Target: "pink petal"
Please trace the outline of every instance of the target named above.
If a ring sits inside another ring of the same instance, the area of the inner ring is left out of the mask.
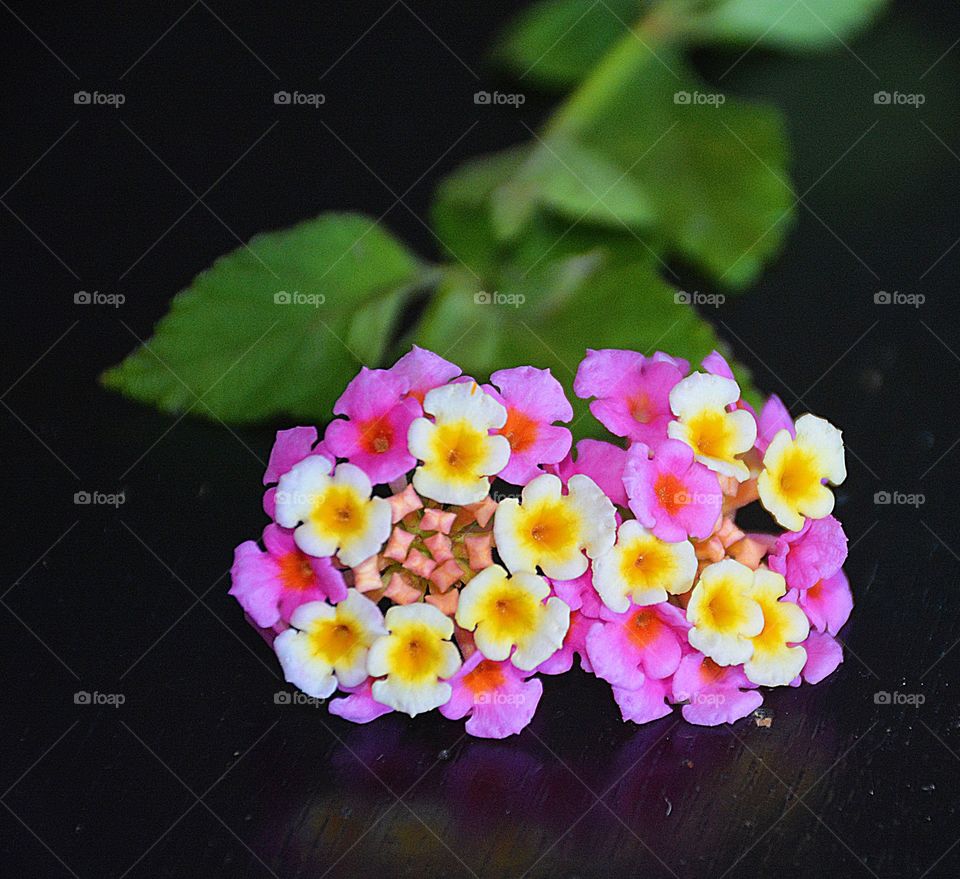
[[[671,713],[672,709],[665,701],[670,691],[670,682],[666,680],[658,680],[647,678],[637,689],[627,689],[614,686],[612,690],[614,698],[620,708],[623,720],[641,724],[663,717]]]
[[[787,408],[778,396],[773,394],[768,399],[764,405],[758,418],[758,427],[756,447],[763,454],[772,440],[781,429],[787,429],[792,437],[796,435],[793,420]]]
[[[263,484],[266,485],[278,482],[281,476],[310,454],[318,438],[317,428],[310,426],[300,426],[289,429],[278,431],[263,478]],[[317,453],[322,454],[334,463],[333,458],[318,448]]]
[[[366,682],[355,688],[341,688],[346,692],[350,694],[344,698],[335,699],[328,704],[330,713],[356,723],[366,723],[386,714],[391,713],[393,709],[376,701],[372,695],[372,688],[373,678],[368,678]]]
[[[567,482],[574,474],[582,474],[591,478],[611,500],[615,505],[627,506],[627,496],[623,484],[623,472],[627,457],[626,450],[611,443],[592,439],[585,439],[578,442],[576,448],[576,461],[569,455],[556,466],[545,468]]]
[[[807,659],[801,674],[805,682],[812,684],[817,684],[831,674],[843,660],[842,646],[834,637],[825,633],[812,632],[803,644],[807,654]]]
[[[408,394],[421,402],[428,391],[445,384],[461,374],[459,367],[428,350],[413,346],[411,351],[401,357],[388,371],[402,378],[408,383]]]
[[[786,532],[779,537],[768,557],[768,567],[784,576],[789,588],[808,589],[821,580],[830,578],[840,569],[847,557],[847,538],[840,523],[832,515],[818,520],[807,520],[800,532]]]

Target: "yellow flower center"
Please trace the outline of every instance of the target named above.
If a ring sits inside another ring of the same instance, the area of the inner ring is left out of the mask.
[[[354,650],[362,645],[362,636],[357,626],[349,621],[337,617],[330,619],[324,619],[316,622],[309,633],[311,648],[316,656],[331,665],[343,661],[349,661]]]
[[[478,429],[465,419],[455,421],[439,423],[433,433],[432,442],[433,459],[427,463],[437,471],[439,476],[446,480],[472,481],[477,478],[487,454],[486,432]]]
[[[690,443],[697,453],[711,458],[724,459],[731,457],[730,452],[731,431],[726,417],[726,413],[714,411],[705,411],[692,418],[688,425]]]
[[[409,683],[420,683],[436,678],[443,659],[441,648],[442,640],[432,628],[421,624],[411,624],[393,633],[389,661],[390,673]]]
[[[534,596],[505,580],[489,589],[484,597],[478,615],[488,635],[498,640],[508,640],[514,643],[519,643],[536,628],[541,607]]]
[[[538,556],[563,556],[575,549],[579,542],[580,530],[580,519],[564,498],[536,502],[528,509],[521,508],[520,537],[529,552]]]
[[[820,477],[814,456],[795,444],[785,451],[777,480],[781,494],[794,505],[802,501],[814,492],[820,484]]]
[[[362,534],[366,525],[366,500],[359,495],[355,489],[349,486],[333,485],[320,495],[311,514],[311,520],[322,533],[333,535],[341,542]]]
[[[672,554],[656,538],[638,538],[625,546],[621,555],[620,574],[632,589],[653,587],[661,585],[667,580],[675,565]]]
[[[734,631],[742,621],[743,615],[741,604],[737,599],[734,588],[722,581],[713,586],[710,596],[704,607],[704,624],[706,628],[722,632]]]

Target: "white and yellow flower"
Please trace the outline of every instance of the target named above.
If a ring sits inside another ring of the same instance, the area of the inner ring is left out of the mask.
[[[274,647],[287,680],[308,695],[318,698],[327,698],[338,686],[349,687],[359,686],[367,677],[367,660],[369,648],[378,637],[386,634],[383,616],[376,604],[353,589],[349,589],[346,598],[335,606],[322,601],[308,602],[298,607],[291,616],[291,627],[278,635],[274,642]]]
[[[354,567],[378,552],[390,534],[392,518],[391,507],[385,499],[371,496],[372,487],[369,479],[361,469],[349,463],[339,464],[331,476],[331,465],[323,456],[314,455],[306,458],[281,477],[276,494],[276,522],[284,527],[295,528],[294,537],[297,546],[307,554],[317,557],[329,557],[336,553],[344,565]]]
[[[797,604],[778,600],[786,593],[786,582],[780,574],[761,568],[755,574],[753,596],[762,608],[764,623],[762,631],[752,639],[753,654],[744,666],[744,672],[749,680],[757,685],[774,686],[787,685],[799,675],[806,663],[807,655],[805,648],[799,645],[809,635],[809,622],[803,611]]]
[[[450,684],[443,680],[455,674],[462,663],[458,648],[450,641],[454,628],[452,620],[430,604],[416,603],[392,607],[387,611],[385,621],[389,634],[377,639],[372,646],[367,659],[367,669],[370,675],[381,678],[372,684],[372,695],[375,700],[412,716],[438,707],[448,701],[452,692]]]
[[[491,565],[474,577],[461,592],[455,619],[462,628],[475,632],[475,642],[482,654],[490,660],[502,661],[510,658],[514,666],[523,670],[531,670],[547,659],[561,647],[569,625],[570,607],[558,597],[549,597],[550,587],[542,577],[528,572],[517,572],[511,578],[501,566]]]
[[[762,504],[774,517],[780,525],[793,531],[803,528],[805,517],[816,519],[824,518],[833,511],[834,495],[823,480],[838,486],[846,477],[842,432],[824,419],[806,413],[795,422],[796,438],[792,438],[787,428],[780,430],[769,444],[763,459],[763,469],[758,478],[757,487]]]
[[[740,389],[736,381],[718,375],[695,372],[675,385],[669,393],[670,408],[678,420],[668,423],[668,436],[686,442],[694,451],[696,459],[719,474],[734,477],[741,482],[749,478],[749,468],[736,456],[750,450],[756,441],[757,427],[754,417],[746,410],[727,411],[726,407],[740,399]]]
[[[507,418],[506,409],[492,397],[481,390],[475,382],[461,382],[436,388],[427,393],[423,405],[424,411],[433,416],[433,421],[423,417],[413,420],[408,433],[409,452],[423,462],[414,473],[413,484],[418,493],[441,503],[469,504],[481,501],[489,492],[489,477],[497,474],[508,464],[511,446],[505,436],[490,435],[489,430],[503,427]]]
[[[515,498],[501,499],[495,515],[494,532],[497,551],[509,570],[515,574],[521,571],[534,573],[539,567],[545,575],[554,579],[567,580],[580,576],[588,568],[587,556],[595,558],[614,545],[616,524],[614,505],[593,480],[582,474],[573,475],[567,483],[568,493],[563,496],[561,479],[551,474],[544,474],[534,479],[523,488],[520,502]]]
[[[688,540],[672,543],[659,539],[641,525],[637,520],[631,519],[621,523],[616,544],[609,550],[598,556],[593,562],[593,584],[605,605],[616,613],[626,612],[630,605],[650,605],[667,601],[668,593],[675,595],[685,593],[692,587],[698,564],[693,544]]]
[[[704,568],[690,598],[687,608],[687,620],[694,626],[687,632],[690,644],[718,664],[724,666],[745,663],[753,654],[754,647],[752,639],[761,633],[764,625],[763,610],[754,595],[754,571],[733,559],[725,559]]]

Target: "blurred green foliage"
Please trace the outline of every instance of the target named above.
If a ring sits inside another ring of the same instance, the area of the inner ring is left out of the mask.
[[[445,250],[438,265],[416,258],[373,220],[354,214],[326,214],[289,230],[262,235],[218,261],[178,295],[150,341],[103,375],[104,384],[168,412],[193,411],[230,422],[263,420],[281,414],[308,421],[326,421],[333,402],[360,365],[384,365],[414,341],[456,361],[478,379],[499,368],[527,363],[551,368],[568,389],[586,348],[623,347],[650,353],[657,347],[697,362],[712,349],[726,350],[721,338],[662,275],[668,259],[681,259],[730,295],[751,285],[780,248],[796,207],[788,175],[789,151],[783,118],[775,108],[732,98],[698,78],[683,53],[701,43],[734,47],[742,54],[757,46],[800,53],[841,46],[881,9],[879,0],[660,0],[540,0],[524,10],[491,51],[492,60],[518,77],[518,82],[564,93],[561,102],[529,144],[469,161],[440,183],[432,210],[433,227]],[[413,326],[397,338],[400,312],[427,293],[427,303]],[[747,373],[734,364],[748,397],[754,395]],[[582,419],[574,432],[589,433],[590,419]]]

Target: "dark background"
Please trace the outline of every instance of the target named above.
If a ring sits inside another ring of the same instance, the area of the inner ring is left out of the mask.
[[[802,200],[785,250],[754,289],[710,315],[764,390],[780,392],[795,414],[810,409],[844,427],[850,477],[838,494],[838,512],[852,541],[848,569],[858,606],[844,632],[846,663],[823,685],[769,693],[770,728],[746,719],[730,728],[701,729],[669,717],[643,727],[622,724],[606,684],[577,672],[547,681],[541,708],[528,731],[502,743],[463,738],[461,725],[433,715],[353,726],[311,706],[277,705],[278,665],[225,592],[233,546],[262,529],[259,481],[275,425],[241,430],[156,413],[99,389],[95,376],[132,349],[196,272],[258,231],[285,226],[329,208],[372,213],[425,257],[438,254],[425,220],[433,185],[463,159],[526,139],[553,103],[530,92],[523,108],[474,106],[477,88],[514,87],[484,66],[482,53],[509,15],[482,3],[183,3],[172,4],[1,4],[5,165],[3,174],[2,459],[6,490],[0,642],[3,646],[0,847],[6,876],[672,876],[724,875],[950,877],[960,872],[960,717],[956,697],[960,631],[958,500],[960,339],[954,301],[960,275],[957,206],[960,195],[960,16],[954,4],[901,2],[853,46],[803,60],[752,50],[721,81],[727,91],[771,99],[785,109],[795,148],[793,183]],[[871,95],[880,88],[926,95],[923,107],[876,107]],[[324,92],[324,108],[274,106],[274,90]],[[74,105],[78,89],[125,94],[122,109]],[[740,53],[699,53],[700,71],[715,83]],[[121,508],[74,505],[80,491],[125,492]],[[79,289],[125,296],[122,307],[74,305]],[[925,296],[919,307],[874,304],[880,289]],[[123,694],[121,707],[74,704],[77,691]],[[875,504],[878,490],[924,495],[917,506]],[[875,704],[880,691],[923,696],[922,706]],[[678,264],[679,287],[711,289]]]

